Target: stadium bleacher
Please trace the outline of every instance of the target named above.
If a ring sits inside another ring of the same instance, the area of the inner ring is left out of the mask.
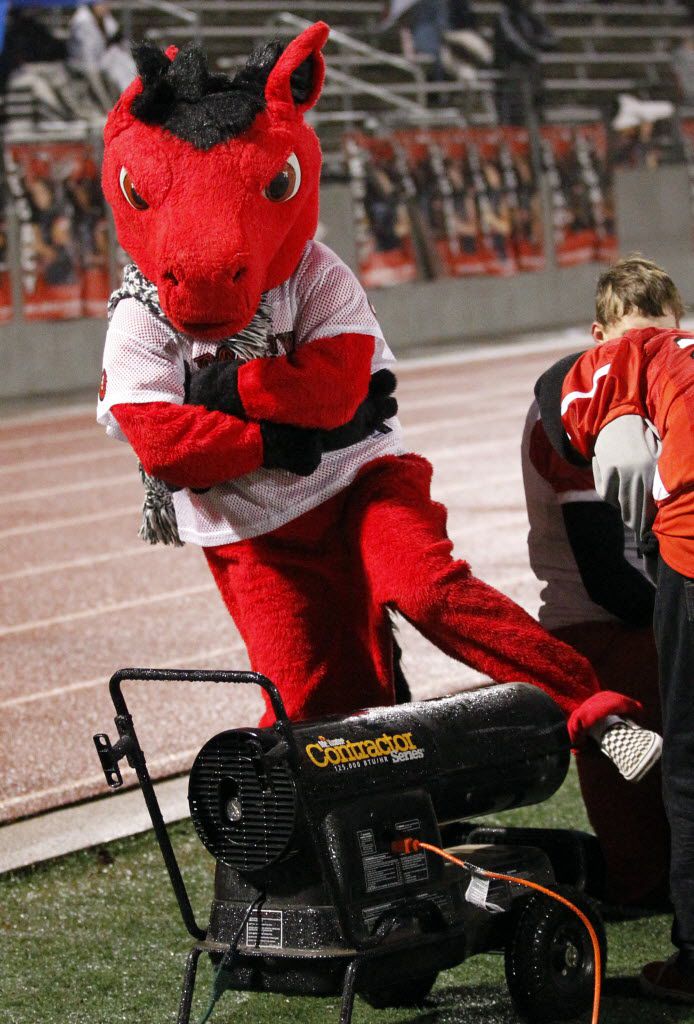
[[[321,130],[330,136],[330,126],[393,114],[421,118],[423,108],[430,106],[425,79],[426,60],[410,61],[402,53],[398,27],[381,31],[381,0],[294,0],[290,5],[277,0],[194,0],[179,5],[163,0],[115,0],[111,7],[130,37],[181,43],[192,37],[202,41],[213,63],[223,70],[233,70],[254,43],[270,37],[289,38],[303,20],[325,19],[335,28],[328,52],[332,74],[316,119]],[[591,2],[537,2],[536,9],[546,20],[559,40],[557,49],[542,56],[547,121],[555,121],[591,110],[607,111],[620,91],[657,98],[674,98],[674,82],[670,67],[670,53],[689,32],[687,8],[676,0],[635,3],[618,1],[607,4]],[[495,109],[489,99],[493,86],[493,73],[485,71],[446,83],[437,92],[437,117],[453,117],[458,113],[473,124],[493,121]],[[29,119],[36,127],[46,120],[55,121],[56,112],[32,100],[23,86],[9,89],[4,103],[8,124]],[[500,3],[479,0],[473,4],[484,36],[491,38]],[[43,15],[56,35],[66,34],[70,12],[53,9]],[[67,102],[66,118],[73,115],[72,104]]]

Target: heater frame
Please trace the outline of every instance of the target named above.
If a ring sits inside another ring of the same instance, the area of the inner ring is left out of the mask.
[[[115,722],[119,738],[113,745],[106,733],[97,733],[93,738],[109,788],[118,789],[124,784],[118,762],[124,759],[136,773],[185,927],[195,942],[187,957],[176,1024],[189,1024],[198,963],[201,952],[207,952],[215,960],[223,960],[225,954],[235,952],[236,936],[229,943],[208,938],[210,924],[203,930],[197,922],[135,728],[132,716],[122,691],[122,684],[126,682],[178,683],[182,682],[254,685],[263,690],[268,698],[276,719],[277,748],[293,772],[296,797],[323,881],[338,911],[341,906],[341,892],[328,858],[323,855],[319,838],[319,822],[308,799],[297,739],[278,690],[266,676],[251,671],[124,668],[114,673],[109,682],[109,691],[116,713]],[[340,1024],[350,1024],[361,971],[366,970],[366,976],[361,978],[361,985],[369,983],[371,964],[378,971],[377,962],[393,956],[393,947],[383,943],[383,935],[401,922],[403,910],[409,908],[402,908],[385,916],[370,943],[347,946],[338,953],[312,954],[312,959],[329,961],[339,980],[343,964]],[[448,939],[467,943],[464,922],[448,928]],[[417,949],[440,943],[440,932],[418,935]],[[247,961],[265,958],[267,951],[245,951],[238,956]],[[556,878],[553,858],[548,858],[548,866],[551,876]],[[567,833],[572,848],[578,833]],[[258,903],[256,899],[247,910],[245,921]],[[542,843],[532,843],[533,849],[542,850]],[[402,950],[415,948],[409,942]],[[545,830],[529,830],[539,834]]]
[[[293,729],[281,697],[275,685],[264,675],[250,671],[123,668],[114,673],[109,682],[109,691],[116,713],[114,721],[120,738],[113,745],[106,733],[96,733],[93,739],[109,788],[118,789],[123,783],[119,763],[123,758],[136,773],[185,927],[196,941],[186,960],[177,1024],[189,1024],[198,962],[202,952],[222,955],[231,949],[231,944],[207,943],[208,929],[202,929],[197,922],[147,765],[122,688],[123,682],[203,682],[257,685],[267,694],[275,716],[280,743],[286,743],[285,755],[293,771],[297,797],[305,819],[323,879],[334,899],[336,906],[340,906],[340,892],[331,872],[327,870],[318,843],[318,827],[303,789],[301,765]],[[388,954],[388,950],[380,949],[377,939],[373,947],[345,953],[346,966],[343,984],[339,1024],[351,1024],[359,970],[367,962]]]

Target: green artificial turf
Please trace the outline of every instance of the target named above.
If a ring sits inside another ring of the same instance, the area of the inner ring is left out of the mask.
[[[175,1023],[185,956],[189,945],[153,835],[149,833],[0,878],[0,1024],[169,1024]],[[453,970],[441,974],[425,1009],[376,1011],[357,999],[353,1024],[517,1024],[507,993],[501,956],[477,956]],[[647,1001],[640,996],[635,976],[644,962],[670,953],[668,917],[658,917],[608,924],[609,960],[601,1020],[607,1024],[694,1024],[694,1009]],[[223,995],[211,1018],[212,1024],[338,1024],[339,1002],[335,999],[314,999],[228,992]],[[211,897],[213,864],[188,822],[172,827],[174,842],[199,921],[205,922]],[[545,805],[518,810],[498,818],[508,824],[568,827],[587,827],[573,770],[561,791]],[[212,973],[202,960],[192,1022],[197,1024],[207,1004]]]

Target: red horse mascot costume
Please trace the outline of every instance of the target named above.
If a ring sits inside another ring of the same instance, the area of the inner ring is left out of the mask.
[[[113,209],[119,240],[133,261],[112,299],[97,417],[112,435],[129,441],[148,476],[164,482],[172,493],[180,538],[202,546],[220,592],[247,646],[251,667],[274,680],[293,719],[315,717],[393,702],[392,644],[387,609],[396,609],[443,651],[499,681],[528,681],[548,691],[566,712],[574,742],[606,714],[634,709],[628,698],[601,692],[587,663],[547,634],[520,607],[473,576],[467,562],[452,560],[444,507],[430,499],[431,466],[422,458],[407,452],[395,413],[393,357],[360,284],[332,250],[312,240],[317,223],[321,157],[318,139],[303,117],[321,93],[327,26],[318,22],[283,48],[273,43],[256,52],[234,78],[208,72],[203,52],[193,46],[164,52],[146,43],[135,50],[139,76],[122,96],[106,122],[103,189]]]

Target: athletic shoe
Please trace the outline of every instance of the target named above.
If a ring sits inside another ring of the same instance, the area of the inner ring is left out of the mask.
[[[685,1003],[694,1003],[694,976],[682,973],[677,965],[678,954],[675,954],[666,961],[657,961],[649,963],[642,969],[639,980],[641,989],[645,994],[658,998]]]
[[[642,100],[630,94],[621,94],[618,97],[619,109],[612,123],[613,129],[617,131],[631,129],[645,123],[652,123],[671,118],[674,114],[674,105],[669,101],[654,101]]]
[[[493,50],[487,41],[476,31],[459,29],[460,30],[449,30],[444,33],[444,37],[447,42],[464,50],[472,59],[485,66],[491,66],[493,59]]]
[[[611,724],[604,732],[599,742],[600,749],[613,763],[626,781],[639,782],[657,762],[660,758],[662,750],[662,739],[657,733],[643,728],[628,719]]]

